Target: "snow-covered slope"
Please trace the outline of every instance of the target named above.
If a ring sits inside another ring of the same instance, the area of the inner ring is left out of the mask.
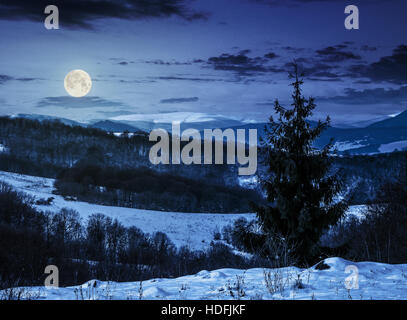
[[[301,269],[293,267],[277,269],[264,269],[258,268],[246,270],[230,269],[222,269],[211,271],[202,271],[194,275],[185,276],[173,279],[153,279],[142,282],[129,282],[121,283],[92,280],[80,286],[61,288],[32,287],[20,289],[24,297],[32,299],[69,300],[133,299],[164,300],[189,299],[200,300],[225,299],[293,299],[302,300],[306,299],[333,300],[407,299],[407,265],[392,265],[368,262],[355,263],[339,258],[329,258],[324,260],[327,269],[319,270],[314,267],[307,269]],[[273,280],[266,286],[265,278]]]
[[[388,152],[392,152],[398,150],[403,150],[407,149],[407,140],[401,140],[403,141],[398,141],[386,144],[382,144],[379,148],[379,152],[383,152],[381,153]]]
[[[176,121],[188,123],[201,122],[208,122],[222,120],[227,121],[231,120],[229,118],[219,115],[213,115],[204,113],[184,112],[174,112],[170,113],[146,114],[139,114],[123,115],[111,118],[111,120],[124,121],[146,121],[156,123],[170,123]]]
[[[208,248],[215,232],[221,231],[224,226],[233,224],[234,221],[243,217],[249,220],[255,219],[255,213],[233,214],[193,213],[168,212],[99,205],[78,201],[67,201],[61,196],[52,194],[54,179],[45,178],[0,171],[0,180],[12,185],[17,191],[21,191],[35,197],[35,199],[47,199],[50,197],[54,197],[52,205],[35,205],[39,210],[46,211],[57,212],[63,208],[68,208],[78,211],[80,215],[85,221],[92,214],[97,213],[101,213],[114,219],[118,219],[124,226],[136,226],[145,233],[164,232],[174,243],[178,247],[185,245],[189,246],[193,250],[203,250]],[[349,207],[347,214],[361,218],[365,205],[358,205]]]
[[[301,269],[293,267],[278,269],[264,269],[258,268],[246,270],[230,269],[222,269],[211,271],[202,271],[196,274],[173,279],[153,279],[143,282],[140,287],[140,282],[117,283],[92,280],[80,286],[57,288],[34,287],[12,289],[21,291],[23,297],[34,299],[140,299],[212,299],[380,299],[407,299],[407,265],[391,265],[369,262],[356,263],[337,258],[329,258],[324,261],[329,268],[317,268]],[[151,233],[157,231],[165,232],[177,246],[186,245],[195,250],[208,248],[214,232],[231,223],[239,217],[254,218],[254,214],[205,214],[164,212],[105,206],[75,201],[66,201],[62,197],[52,194],[53,186],[53,179],[42,178],[0,171],[0,180],[10,184],[17,190],[33,196],[37,199],[55,197],[51,206],[35,206],[41,210],[58,211],[62,208],[70,208],[78,211],[84,220],[93,213],[102,213],[118,220],[126,226],[138,226],[142,231]],[[345,285],[352,275],[357,277],[358,288],[348,289]],[[349,209],[348,215],[360,216],[364,206],[354,206]],[[268,275],[269,284],[267,285],[265,274]]]
[[[35,205],[39,210],[56,212],[63,208],[73,209],[79,212],[82,218],[86,220],[92,213],[101,213],[114,219],[116,218],[125,226],[136,226],[146,233],[151,233],[159,231],[166,233],[171,240],[178,246],[186,245],[195,250],[199,250],[208,248],[215,232],[220,231],[225,226],[233,223],[237,218],[244,217],[248,219],[252,219],[256,216],[250,213],[246,214],[225,214],[191,213],[167,212],[98,205],[77,201],[66,201],[63,197],[52,194],[54,180],[50,179],[0,171],[0,180],[12,185],[18,191],[22,191],[37,198],[35,199],[55,197],[51,206]]]

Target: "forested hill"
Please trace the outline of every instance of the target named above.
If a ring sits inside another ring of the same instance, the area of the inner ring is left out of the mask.
[[[54,178],[58,178],[59,192],[76,197],[85,201],[136,207],[141,206],[146,209],[200,212],[247,212],[251,209],[248,204],[251,200],[259,201],[254,191],[248,191],[240,187],[237,172],[237,165],[152,165],[148,157],[149,151],[154,142],[149,142],[147,133],[117,136],[99,129],[67,125],[57,121],[45,120],[41,121],[19,118],[0,117],[0,170]],[[379,187],[384,181],[395,179],[395,174],[400,166],[407,158],[407,152],[394,152],[385,154],[345,156],[334,156],[333,161],[333,170],[340,170],[344,186],[353,203],[365,203],[373,198]],[[259,151],[258,175],[264,171]],[[101,193],[96,187],[104,187],[105,193]],[[118,190],[123,190],[118,198]]]
[[[148,134],[140,132],[137,134],[118,137],[111,133],[95,128],[90,128],[79,126],[70,126],[54,120],[48,121],[41,121],[19,118],[0,117],[0,143],[8,157],[17,160],[9,164],[2,160],[2,169],[49,177],[56,177],[60,168],[69,168],[80,162],[123,168],[131,168],[148,167],[161,172],[171,172],[178,175],[198,179],[203,177],[221,182],[228,177],[224,176],[228,168],[231,171],[236,170],[232,167],[224,165],[210,166],[203,167],[180,165],[173,166],[169,165],[151,165],[148,156],[151,147],[155,142],[148,141]]]
[[[239,186],[235,166],[221,165],[151,165],[148,155],[150,148],[156,142],[149,142],[147,134],[124,135],[120,137],[99,129],[66,125],[58,121],[41,121],[19,118],[0,117],[0,170],[54,178],[58,178],[56,185],[58,193],[75,197],[80,200],[105,204],[160,210],[192,212],[249,212],[249,201],[258,201],[258,193],[246,190]]]
[[[348,196],[352,204],[365,204],[373,200],[381,187],[388,182],[394,182],[399,178],[407,164],[407,151],[396,151],[391,153],[368,155],[351,155],[339,157],[335,157],[333,164],[333,170],[338,170],[342,176],[342,180],[344,187],[348,192]]]
[[[59,169],[73,166],[77,161],[84,160],[118,166],[148,166],[146,155],[148,155],[148,137],[139,135],[122,139],[101,130],[97,129],[66,125],[58,121],[41,121],[19,118],[0,117],[0,142],[6,150],[9,159],[15,159],[8,165],[3,154],[2,168],[14,171],[22,171],[26,173],[50,177],[55,177]]]

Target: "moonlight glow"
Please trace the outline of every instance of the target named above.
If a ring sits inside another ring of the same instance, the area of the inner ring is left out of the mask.
[[[76,97],[82,97],[86,95],[90,92],[92,86],[92,82],[91,78],[88,73],[82,70],[71,70],[66,76],[64,80],[64,86],[69,95]]]

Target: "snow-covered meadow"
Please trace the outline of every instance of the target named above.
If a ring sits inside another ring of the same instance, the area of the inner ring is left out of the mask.
[[[306,269],[301,269],[294,267],[275,269],[266,269],[258,268],[246,270],[232,269],[222,269],[211,271],[202,271],[196,274],[170,279],[152,279],[145,281],[120,283],[91,280],[82,285],[63,288],[55,288],[35,287],[10,289],[28,299],[159,299],[327,299],[407,299],[407,265],[391,265],[369,262],[354,263],[340,258],[330,258],[323,261],[329,268],[322,269],[313,267]],[[53,194],[53,179],[43,178],[0,171],[0,180],[12,185],[17,191],[21,191],[33,196],[35,200],[55,197],[51,205],[35,205],[38,209],[56,212],[63,208],[75,209],[85,221],[92,213],[102,213],[112,218],[117,218],[124,226],[135,226],[147,233],[159,231],[166,233],[177,246],[187,245],[194,250],[203,250],[208,248],[215,232],[232,223],[240,217],[255,219],[254,213],[240,214],[208,214],[165,212],[96,205],[78,201],[67,201],[63,197]],[[361,217],[364,206],[351,206],[346,214]],[[353,285],[351,289],[345,284],[350,281]],[[356,278],[358,288],[353,287]],[[8,294],[7,290],[0,293]]]
[[[208,248],[213,238],[215,232],[221,231],[224,226],[233,224],[234,221],[243,217],[249,220],[255,219],[255,213],[237,214],[190,213],[154,211],[150,210],[98,205],[79,201],[67,201],[61,196],[52,194],[54,179],[45,178],[0,171],[0,181],[3,181],[13,186],[15,190],[23,192],[32,196],[36,199],[47,199],[52,196],[54,199],[51,205],[35,205],[38,210],[56,212],[63,208],[68,208],[78,211],[81,217],[85,220],[92,214],[97,213],[101,213],[119,221],[126,227],[135,226],[142,230],[145,233],[151,233],[159,231],[166,233],[173,243],[179,247],[185,245],[194,250],[202,250]],[[364,206],[359,205],[350,207],[347,213],[349,215],[361,216]]]
[[[208,248],[213,238],[215,232],[221,231],[224,226],[232,224],[238,218],[243,217],[249,219],[254,219],[255,215],[251,213],[243,214],[221,214],[199,213],[190,213],[168,212],[99,205],[76,201],[67,201],[61,196],[52,194],[54,180],[50,179],[0,171],[0,181],[3,181],[13,186],[15,190],[23,192],[32,196],[36,199],[47,199],[50,197],[54,197],[52,205],[35,205],[38,210],[56,212],[63,208],[68,208],[78,211],[81,217],[85,220],[92,214],[97,213],[101,213],[119,221],[126,227],[135,226],[142,230],[144,233],[163,232],[167,235],[176,246],[181,246],[186,245],[192,250],[200,250]]]
[[[368,300],[407,299],[407,264],[401,265],[392,265],[368,262],[355,263],[339,258],[329,258],[324,260],[325,269],[314,266],[308,269],[301,269],[293,267],[277,269],[268,269],[256,268],[247,270],[229,269],[222,269],[211,271],[204,270],[196,274],[172,279],[159,278],[141,282],[104,282],[96,280],[91,280],[81,285],[62,288],[30,287],[24,288],[15,288],[14,294],[21,294],[21,298],[44,300],[142,300],[233,300],[237,299],[248,300],[272,300],[276,299],[305,300]],[[0,295],[9,293],[0,291]]]

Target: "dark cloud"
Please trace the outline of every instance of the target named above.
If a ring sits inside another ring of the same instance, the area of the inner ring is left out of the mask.
[[[170,76],[160,76],[158,77],[151,77],[149,78],[160,80],[169,80],[186,81],[205,82],[210,82],[221,81],[223,80],[207,78],[188,77]]]
[[[364,77],[369,79],[375,82],[391,82],[399,84],[403,84],[407,83],[407,45],[401,45],[394,49],[392,55],[383,57],[377,62],[367,65],[360,64],[351,66],[349,70],[352,72],[353,77]]]
[[[252,51],[248,50],[241,51],[237,54],[233,54],[225,53],[208,59],[206,63],[203,67],[209,66],[216,70],[220,70],[231,71],[241,78],[237,81],[244,81],[249,76],[278,73],[290,73],[293,69],[293,60],[297,63],[306,79],[314,81],[343,81],[347,77],[354,77],[354,73],[348,71],[342,66],[343,61],[362,60],[360,56],[347,50],[352,43],[342,43],[317,50],[313,56],[305,55],[303,54],[306,49],[302,48],[284,47],[281,49],[288,51],[284,56],[286,61],[286,57],[294,57],[298,55],[302,57],[292,59],[292,61],[284,64],[280,67],[271,65],[271,61],[279,56],[274,52],[267,53],[262,57],[252,57],[247,54]]]
[[[121,107],[125,105],[119,102],[116,102],[101,98],[97,96],[86,96],[81,98],[77,98],[68,96],[59,96],[57,97],[46,97],[42,99],[37,103],[36,107],[50,107],[73,108],[88,108],[111,107]]]
[[[207,62],[214,65],[216,69],[227,70],[232,69],[230,70],[235,70],[235,68],[250,68],[256,70],[260,70],[265,71],[260,64],[263,61],[257,61],[254,59],[250,58],[246,55],[241,53],[236,55],[226,53],[216,57],[210,57]]]
[[[269,5],[272,6],[290,6],[303,4],[320,2],[324,2],[326,3],[328,1],[333,2],[342,3],[345,1],[343,0],[248,0],[246,1]],[[363,3],[378,3],[383,0],[363,0]]]
[[[363,45],[362,47],[361,45],[361,50],[364,51],[377,51],[377,47],[375,47],[367,45]]]
[[[264,57],[268,59],[274,59],[280,56],[278,55],[273,52],[270,52],[264,55]]]
[[[337,81],[343,81],[342,76],[336,72],[336,68],[330,64],[323,63],[309,59],[301,58],[303,59],[296,59],[295,61],[299,67],[299,71],[306,79],[314,81],[330,81],[328,82]],[[285,69],[286,67],[287,72],[291,72],[295,65],[291,62],[285,64]]]
[[[381,88],[367,89],[360,91],[350,88],[345,89],[345,93],[341,96],[327,97],[321,97],[317,98],[318,101],[322,101],[340,104],[357,105],[389,104],[401,104],[407,102],[407,86],[403,86],[398,89],[387,89]]]
[[[314,71],[313,76],[318,77],[328,78],[333,79],[337,79],[341,77],[338,74],[330,72],[324,71],[321,72],[315,72]]]
[[[175,98],[163,99],[159,102],[161,103],[164,104],[179,103],[192,102],[196,102],[200,99],[197,97],[188,97],[186,98]]]
[[[321,58],[322,61],[327,62],[340,62],[348,60],[361,60],[360,56],[348,51],[343,51],[341,47],[335,46],[330,46],[320,50],[316,50],[317,55]]]
[[[343,49],[348,48],[348,44],[346,44],[342,43],[342,44],[335,45],[334,47],[338,49]]]
[[[134,80],[129,80],[119,79],[121,80],[117,80],[121,83],[132,83],[141,84],[150,83],[154,83],[157,81],[153,80],[140,80],[132,79]]]
[[[339,75],[334,73],[328,72],[317,72],[312,75],[313,76],[308,77],[309,80],[316,81],[326,81],[330,82],[341,81],[345,81]]]
[[[372,84],[372,81],[368,80],[357,80],[355,81],[354,82],[354,83],[359,84]]]
[[[12,80],[14,79],[10,76],[2,74],[0,74],[0,84],[3,84],[8,81]]]
[[[126,66],[130,64],[134,64],[135,62],[136,61],[131,61],[127,59],[123,58],[109,58],[109,60],[113,62],[115,64],[119,65]]]
[[[286,46],[281,49],[288,51],[292,53],[297,53],[297,54],[302,52],[306,49],[304,48],[299,48],[288,46]]]
[[[45,0],[15,0],[11,1],[7,0],[0,0],[0,19],[7,20],[26,20],[44,22],[44,10],[46,6],[52,4],[58,7],[60,14],[60,24],[65,27],[86,28],[92,28],[92,22],[97,19],[112,18],[116,18],[130,20],[135,19],[155,17],[157,18],[173,16],[178,16],[190,21],[198,19],[205,19],[207,15],[201,12],[195,12],[187,8],[188,0],[119,0],[115,1],[111,0],[55,0],[51,1]]]
[[[236,55],[226,53],[216,57],[211,57],[208,59],[207,64],[216,70],[232,71],[242,76],[246,76],[261,73],[272,72],[270,73],[286,72],[283,69],[267,65],[268,59],[260,57],[251,58],[246,55],[241,53]]]
[[[250,49],[243,49],[245,50],[241,50],[239,53],[239,55],[247,55],[252,52],[251,51]]]
[[[314,77],[309,77],[308,80],[315,81],[332,82],[344,81],[343,79],[339,77],[335,78],[326,78],[320,77],[322,78]]]
[[[39,78],[26,77],[22,77],[24,78],[17,78],[14,80],[26,82],[38,80],[43,80]]]
[[[240,54],[223,54],[219,56],[208,58],[207,65],[217,70],[233,71],[236,75],[241,77],[240,81],[245,80],[245,77],[262,74],[285,73],[290,73],[293,69],[293,62],[286,63],[279,67],[270,65],[270,61],[279,56],[273,52],[269,52],[262,57],[250,57],[240,51]],[[338,67],[331,63],[331,61],[324,61],[334,59],[332,52],[335,52],[335,55],[342,55],[341,58],[335,58],[343,61],[344,52],[339,49],[347,46],[345,43],[334,47],[330,47],[323,50],[326,55],[322,60],[319,56],[317,59],[313,58],[308,58],[302,57],[294,60],[298,65],[305,77],[310,80],[321,81],[343,81],[343,75],[338,72]],[[303,50],[300,48],[291,48],[294,53]],[[333,50],[328,48],[333,48]]]
[[[191,62],[187,62],[171,61],[164,61],[160,59],[155,59],[157,60],[149,60],[143,61],[148,64],[163,65],[169,65],[167,66],[174,65],[189,65],[193,64]]]
[[[301,57],[299,58],[295,58],[294,61],[298,64],[303,64],[301,63],[310,64],[315,64],[315,61],[311,60],[313,59]],[[329,68],[331,68],[330,65]],[[291,65],[292,67],[292,64]]]
[[[3,84],[7,82],[12,80],[25,82],[39,80],[44,80],[40,78],[28,77],[21,77],[17,78],[10,76],[2,74],[0,74],[0,84]]]

